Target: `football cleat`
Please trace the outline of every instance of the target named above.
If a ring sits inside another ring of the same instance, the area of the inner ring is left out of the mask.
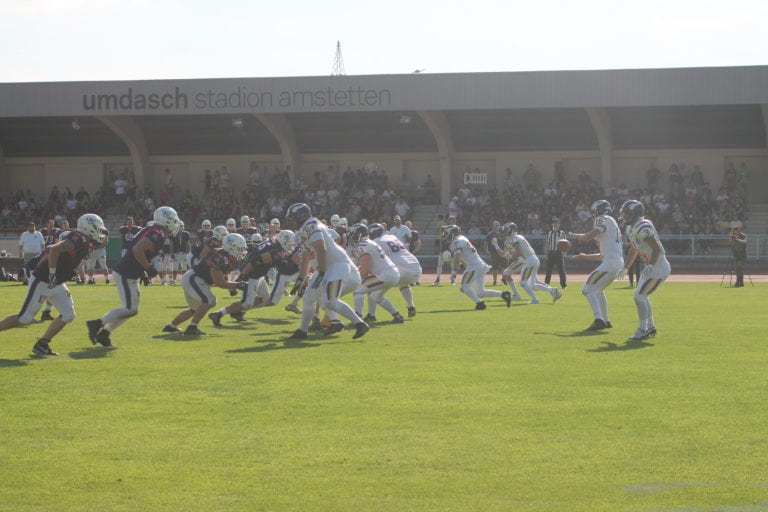
[[[602,330],[608,328],[608,324],[604,321],[601,319],[595,319],[594,322],[584,331],[597,331]]]
[[[308,333],[299,329],[297,329],[292,335],[285,338],[285,340],[298,340],[305,339],[308,337]]]
[[[411,318],[416,316],[416,308],[414,307],[409,307],[408,310],[408,317]]]
[[[512,295],[512,300],[517,301],[523,300],[522,299],[522,297],[518,294],[517,293]]]
[[[657,330],[655,327],[651,327],[646,331],[649,338],[650,337],[655,337],[657,334]]]
[[[553,300],[553,302],[557,302],[559,299],[563,297],[563,295],[561,291],[555,288],[553,288],[551,293]]]
[[[245,311],[239,311],[241,312],[230,313],[229,316],[234,319],[238,322],[243,322],[245,319],[244,314],[245,316]]]
[[[213,325],[217,327],[221,326],[221,319],[223,315],[221,313],[217,312],[213,312],[208,315],[208,318],[212,321]]]
[[[110,284],[110,280],[108,279],[109,278],[105,279],[105,284],[108,285]]]
[[[404,318],[400,313],[396,313],[393,317],[392,323],[398,323],[396,324],[404,323],[405,319]]]
[[[475,310],[484,310],[487,308],[486,304],[482,301],[480,301],[476,303]]]
[[[97,336],[103,325],[100,319],[95,320],[90,320],[86,322],[88,333],[89,338],[93,345],[97,343]]]
[[[180,328],[176,326],[171,324],[167,324],[162,330],[162,332],[171,333],[181,332]]]
[[[96,283],[95,279],[91,278],[92,279],[88,279],[87,284],[90,285],[95,285]]]
[[[322,335],[327,336],[332,335],[339,332],[343,330],[344,328],[343,324],[339,321],[332,321],[327,328],[323,330]]]
[[[203,335],[206,333],[198,329],[199,328],[195,325],[190,325],[184,330],[184,335],[189,336],[196,336]]]
[[[297,314],[301,314],[301,310],[294,304],[287,304],[284,309],[287,311],[292,312]]]
[[[356,331],[352,338],[353,339],[357,339],[363,336],[370,330],[370,326],[366,323],[365,322],[361,322],[355,325],[355,327]]]
[[[505,291],[501,293],[501,297],[505,302],[508,309],[511,305],[512,299],[511,293],[509,291]]]
[[[45,356],[58,356],[59,354],[51,349],[47,340],[40,338],[34,345],[32,349],[33,353],[38,355]]]
[[[439,286],[440,282],[440,280],[438,277],[432,284],[432,286]]]
[[[376,322],[376,317],[370,314],[367,314],[363,320],[365,322]]]
[[[611,322],[610,321],[606,321],[606,328],[613,328],[613,326]]]
[[[114,346],[111,341],[109,332],[105,330],[101,330],[96,337],[96,343],[97,343],[105,347],[112,347]]]
[[[41,321],[44,321],[53,320],[53,317],[50,310],[44,310],[41,316]]]
[[[647,339],[650,335],[649,336],[649,331],[644,330],[646,329],[638,328],[635,332],[629,339],[629,340],[634,341],[638,341]]]

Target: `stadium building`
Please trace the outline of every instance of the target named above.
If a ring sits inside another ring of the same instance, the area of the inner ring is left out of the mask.
[[[316,173],[340,176],[346,169],[384,170],[390,179],[416,191],[429,177],[435,184],[436,209],[444,208],[457,188],[464,184],[494,188],[519,179],[531,164],[539,170],[545,183],[552,179],[557,165],[572,179],[584,175],[605,186],[643,186],[649,167],[660,169],[664,181],[670,164],[683,162],[690,168],[697,166],[716,190],[728,166],[747,168],[751,230],[768,233],[768,66],[749,67],[445,74],[34,83],[0,83],[0,179],[4,197],[15,190],[28,190],[43,198],[53,186],[94,189],[107,184],[109,173],[131,171],[138,187],[163,188],[167,168],[180,189],[201,193],[206,169],[228,168],[234,189],[244,186],[252,169],[279,168],[309,183]]]

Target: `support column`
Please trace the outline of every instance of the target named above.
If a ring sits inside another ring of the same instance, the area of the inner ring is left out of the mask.
[[[592,125],[597,135],[601,159],[601,183],[603,187],[607,187],[611,182],[613,175],[613,146],[612,133],[609,116],[606,109],[602,108],[585,108],[588,114]]]
[[[440,111],[417,111],[422,120],[428,127],[432,133],[437,143],[440,162],[441,204],[445,205],[448,203],[451,196],[452,185],[451,180],[453,164],[453,146],[452,135],[449,123],[444,113]]]
[[[129,150],[133,162],[136,184],[139,189],[145,188],[151,181],[150,176],[151,170],[146,141],[144,134],[140,127],[133,118],[120,116],[100,116],[96,118],[112,130],[125,143]]]
[[[264,125],[275,138],[280,146],[283,162],[285,166],[289,171],[289,175],[292,183],[294,183],[298,172],[299,160],[298,146],[296,140],[295,133],[288,119],[285,115],[277,114],[254,114],[255,118]]]

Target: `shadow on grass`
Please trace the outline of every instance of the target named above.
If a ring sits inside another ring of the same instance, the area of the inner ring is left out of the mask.
[[[25,360],[0,359],[0,368],[5,367],[19,367],[28,365],[27,360]]]
[[[593,349],[588,349],[587,352],[602,352],[625,351],[642,349],[655,346],[654,344],[641,340],[626,340],[623,344],[619,344],[611,342],[602,342],[602,346],[597,347]]]
[[[206,331],[206,334],[200,335],[184,335],[183,332],[177,333],[160,334],[152,336],[152,339],[161,341],[182,342],[189,342],[204,341],[208,339],[225,337],[223,334],[217,334]]]
[[[318,343],[311,343],[307,341],[297,340],[281,340],[279,341],[272,341],[265,345],[261,345],[257,346],[238,349],[232,349],[225,351],[228,353],[256,353],[290,349],[302,349],[322,346]]]
[[[260,323],[271,325],[283,325],[296,323],[296,319],[283,319],[263,318],[254,319]]]
[[[560,333],[538,332],[533,334],[546,335],[553,335],[559,337],[569,338],[578,337],[589,337],[605,335],[608,333],[605,330],[601,331],[577,331],[569,333]]]
[[[68,356],[74,360],[99,359],[109,357],[118,347],[100,347],[93,347],[69,353]]]

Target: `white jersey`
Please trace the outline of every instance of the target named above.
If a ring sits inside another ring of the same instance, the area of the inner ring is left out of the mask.
[[[505,249],[508,254],[513,254],[514,246],[517,246],[518,253],[524,260],[528,260],[532,258],[536,258],[535,252],[526,238],[518,234],[513,234],[506,239],[505,244]]]
[[[656,264],[666,261],[665,250],[660,240],[657,232],[651,221],[642,217],[634,225],[626,227],[626,234],[627,238],[638,252],[639,256],[645,264],[649,263],[652,252],[652,248],[647,241],[649,238],[653,238],[658,246],[660,252]]]
[[[374,241],[383,249],[386,254],[399,269],[420,267],[419,261],[396,236],[389,234],[385,234]]]
[[[453,256],[459,255],[459,261],[464,264],[467,270],[476,270],[481,269],[485,272],[491,268],[479,255],[476,249],[466,237],[462,235],[459,235],[451,242],[450,251]]]
[[[368,257],[370,273],[378,277],[397,276],[399,279],[399,272],[396,266],[377,243],[368,239],[362,239],[356,245],[354,249],[354,257],[356,261],[360,261],[366,254]]]
[[[300,238],[303,244],[307,249],[312,250],[312,243],[320,240],[324,241],[326,252],[326,262],[329,267],[332,263],[349,262],[349,257],[345,251],[334,241],[329,228],[315,217],[311,217],[304,222],[299,231]]]
[[[598,241],[600,253],[604,262],[618,263],[623,264],[621,233],[617,223],[613,217],[605,215],[601,215],[594,218],[594,228],[602,232],[595,238]]]

